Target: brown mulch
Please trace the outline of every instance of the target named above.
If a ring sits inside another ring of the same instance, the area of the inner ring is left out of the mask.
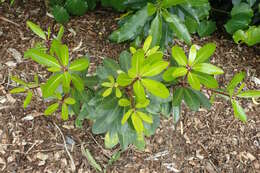
[[[108,150],[104,148],[103,136],[95,136],[91,134],[91,129],[86,123],[83,129],[75,129],[73,120],[62,122],[59,117],[44,117],[42,113],[46,107],[40,99],[34,98],[32,104],[26,109],[21,108],[24,95],[11,95],[7,92],[16,85],[10,79],[10,75],[17,75],[26,80],[31,81],[35,72],[40,73],[40,80],[44,80],[46,73],[42,67],[27,59],[19,58],[27,48],[31,47],[39,39],[26,28],[26,21],[30,20],[36,22],[46,29],[51,26],[55,32],[59,28],[52,19],[46,15],[41,1],[34,1],[29,3],[21,4],[11,7],[6,3],[0,5],[0,15],[19,25],[13,24],[0,19],[0,172],[71,172],[71,161],[64,147],[62,135],[64,135],[67,146],[76,166],[76,172],[95,172],[81,152],[82,145],[90,151],[95,159],[103,168],[107,165],[109,158],[119,148]],[[161,118],[161,124],[155,135],[147,139],[147,146],[144,152],[138,151],[132,147],[122,153],[121,158],[111,166],[107,167],[107,172],[138,172],[142,173],[181,172],[207,172],[212,173],[231,172],[242,172],[249,173],[260,172],[260,107],[254,104],[249,100],[243,100],[242,103],[248,115],[248,122],[244,124],[234,118],[230,103],[222,99],[218,98],[210,110],[202,109],[198,112],[192,112],[183,106],[182,118],[178,124],[174,125],[172,119]],[[105,10],[101,9],[94,12],[90,12],[81,17],[74,18],[67,24],[64,42],[69,45],[72,52],[71,57],[78,57],[86,54],[90,56],[93,67],[102,62],[103,57],[117,58],[122,50],[127,49],[127,45],[112,44],[107,40],[108,34],[117,27],[115,19],[119,15]],[[217,49],[212,59],[213,63],[223,68],[226,74],[219,77],[220,85],[224,86],[232,77],[234,73],[244,70],[247,74],[246,84],[249,89],[260,89],[260,85],[256,79],[260,79],[260,48],[234,44],[232,40],[218,33],[210,37],[201,39],[194,37],[194,44],[202,45],[208,42],[213,42],[217,43]],[[14,49],[18,55],[13,56]],[[184,45],[180,42],[176,41],[177,44]],[[59,129],[63,132],[60,135]]]

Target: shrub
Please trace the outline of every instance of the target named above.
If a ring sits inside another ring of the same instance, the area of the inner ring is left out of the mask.
[[[193,44],[190,49],[188,59],[182,48],[175,46],[172,49],[172,57],[169,62],[163,59],[163,52],[160,51],[158,46],[151,47],[152,41],[152,37],[148,36],[144,43],[143,47],[139,49],[130,48],[131,53],[127,51],[123,51],[120,55],[119,62],[111,59],[104,59],[103,65],[97,67],[96,73],[86,76],[89,63],[88,57],[82,57],[69,62],[69,54],[68,47],[61,42],[64,30],[62,26],[56,38],[51,39],[51,33],[45,34],[39,26],[28,21],[27,24],[33,32],[43,39],[43,42],[30,49],[25,52],[25,58],[29,58],[46,67],[48,71],[53,73],[45,83],[40,84],[36,75],[35,82],[27,83],[14,76],[12,79],[23,86],[10,90],[11,93],[27,92],[27,96],[24,102],[24,107],[27,107],[33,95],[34,89],[40,88],[44,99],[51,103],[43,113],[48,116],[61,109],[61,119],[66,120],[73,115],[77,116],[75,123],[77,127],[82,127],[82,122],[86,119],[93,121],[92,130],[93,134],[105,134],[105,146],[110,149],[119,143],[122,149],[126,149],[129,144],[134,144],[137,148],[142,149],[145,147],[144,137],[153,135],[156,129],[159,125],[161,115],[168,117],[172,115],[175,123],[181,117],[181,109],[183,100],[188,107],[193,111],[198,111],[199,107],[211,108],[211,103],[207,97],[201,91],[202,87],[211,91],[217,95],[223,96],[227,98],[231,101],[235,117],[246,123],[247,118],[243,108],[239,105],[238,98],[251,98],[260,97],[260,91],[249,90],[244,92],[245,83],[241,83],[245,76],[243,72],[236,74],[229,83],[226,88],[219,88],[215,75],[224,74],[223,70],[209,63],[209,59],[214,53],[216,45],[212,43],[209,43],[200,48]],[[242,84],[236,89],[240,83]]]

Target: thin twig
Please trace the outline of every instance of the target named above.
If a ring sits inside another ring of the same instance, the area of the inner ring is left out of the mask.
[[[20,27],[20,25],[4,17],[0,15],[0,19],[6,22],[16,25],[16,26]]]
[[[64,143],[64,147],[71,161],[71,168],[74,173],[76,169],[76,168],[73,158],[70,153],[67,147],[66,141],[64,136],[62,132],[56,123],[54,123],[55,126],[58,130],[62,137]]]

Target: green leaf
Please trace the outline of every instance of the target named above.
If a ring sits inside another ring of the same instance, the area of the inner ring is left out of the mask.
[[[188,2],[185,0],[163,0],[162,3],[162,7],[167,8],[181,4]]]
[[[180,106],[174,106],[172,109],[173,119],[175,125],[179,120],[180,118],[181,109],[180,111]]]
[[[60,25],[60,28],[57,36],[57,40],[61,41],[64,34],[64,29],[63,25]]]
[[[60,68],[60,66],[58,60],[56,58],[44,53],[38,49],[29,49],[29,50],[25,52],[24,56],[25,58],[29,58],[29,57],[33,60],[42,65],[45,65],[49,67],[56,67]]]
[[[17,83],[22,85],[27,86],[28,84],[24,81],[15,76],[11,76],[11,80]]]
[[[193,73],[193,75],[194,75],[199,79],[200,83],[201,83],[208,88],[213,88],[211,89],[218,88],[218,83],[216,79],[212,76],[207,74],[201,73],[200,73],[196,72],[198,73]]]
[[[196,77],[197,76],[192,74],[194,73],[188,73],[188,82],[191,87],[196,90],[200,90],[200,82],[198,78]]]
[[[193,70],[196,71],[204,73],[214,75],[212,74],[216,75],[219,74],[223,74],[224,72],[223,70],[211,64],[207,63],[199,63],[201,64],[197,64],[193,66]]]
[[[125,87],[123,86],[128,86],[130,84],[132,84],[130,83],[134,80],[133,79],[129,77],[126,73],[121,73],[118,75],[117,82],[119,85]]]
[[[196,94],[199,101],[201,105],[202,106],[207,109],[210,109],[211,108],[211,104],[210,101],[202,92],[193,90],[194,93]]]
[[[72,82],[75,88],[79,91],[83,91],[84,89],[84,83],[82,79],[77,75],[76,74],[72,74],[71,77]]]
[[[157,62],[151,65],[150,64],[146,65],[143,69],[145,70],[142,70],[141,76],[148,77],[150,77],[155,76],[159,74],[165,69],[168,67],[169,63],[165,61],[160,61],[158,62]]]
[[[30,89],[27,93],[27,95],[24,101],[23,106],[25,108],[28,106],[31,101],[33,94],[33,93]]]
[[[11,94],[14,94],[24,92],[26,91],[26,89],[22,87],[17,87],[19,88],[15,88],[10,91]]]
[[[192,45],[189,52],[188,64],[191,66],[193,63],[197,55],[197,52],[196,45]]]
[[[83,155],[87,158],[89,164],[93,167],[100,172],[102,172],[102,168],[101,167],[95,160],[91,154],[88,149],[84,149],[83,144],[81,147],[81,151]]]
[[[101,84],[103,87],[109,87],[109,88],[113,87],[113,84],[108,82],[105,82]]]
[[[69,91],[71,82],[71,74],[68,72],[64,72],[63,75],[63,85],[66,92],[67,93]]]
[[[169,95],[169,91],[166,87],[166,86],[159,82],[149,79],[142,79],[142,83],[147,90],[154,95],[162,98],[168,98],[170,94]]]
[[[80,16],[84,15],[88,9],[88,6],[87,1],[83,0],[66,0],[65,7],[69,13],[73,15]]]
[[[188,63],[187,57],[186,57],[185,53],[182,48],[178,46],[174,46],[173,48],[172,46],[172,56],[174,60],[178,63],[178,65],[182,66],[186,66]]]
[[[134,73],[137,74],[138,74],[143,64],[144,60],[144,50],[140,49],[138,50],[134,53],[132,57],[131,66],[133,70]]]
[[[58,108],[59,107],[59,103],[55,103],[51,105],[47,107],[48,108],[44,111],[44,115],[48,116],[49,115],[50,115],[55,112]]]
[[[130,105],[130,101],[128,99],[124,98],[123,98],[119,100],[118,104],[123,107],[129,106]]]
[[[216,48],[216,44],[214,43],[210,43],[206,44],[198,50],[196,60],[195,58],[194,64],[202,63],[208,60],[214,53]]]
[[[252,46],[256,44],[260,43],[260,26],[256,27],[257,26],[250,26],[248,30],[247,31],[239,30],[234,33],[233,38],[234,40],[238,45],[241,41],[241,43],[245,43],[249,46]]]
[[[150,124],[154,122],[153,121],[152,117],[142,112],[138,111],[136,112],[141,119],[146,122]]]
[[[138,108],[143,108],[147,107],[150,103],[150,100],[146,99],[142,100],[137,102],[139,103],[136,103],[135,107]]]
[[[124,51],[120,53],[119,62],[120,66],[124,72],[126,72],[130,69],[131,65],[131,55],[128,51]]]
[[[62,120],[65,120],[63,121],[68,120],[69,115],[68,117],[68,110],[69,112],[67,104],[65,103],[62,104],[62,109],[61,116]]]
[[[47,70],[50,72],[54,72],[52,73],[56,72],[60,72],[61,71],[61,67],[49,67]]]
[[[175,79],[172,75],[173,72],[175,71],[176,67],[171,67],[167,69],[163,74],[163,80],[165,80],[167,82],[173,81]]]
[[[111,75],[113,75],[113,77],[117,77],[118,73],[117,73],[120,69],[121,71],[119,64],[114,60],[110,58],[105,58],[103,62],[105,68],[107,72]]]
[[[109,96],[112,92],[112,88],[110,88],[106,89],[103,93],[102,96],[105,97]]]
[[[89,67],[89,62],[87,58],[81,58],[76,60],[75,60],[70,64],[69,69],[69,70],[74,71],[83,71],[83,70],[87,69],[88,65]]]
[[[131,117],[132,122],[135,129],[138,134],[143,132],[144,131],[144,127],[141,119],[138,115],[138,114],[134,112]]]
[[[26,23],[29,28],[38,36],[43,39],[46,40],[46,36],[44,32],[40,27],[41,26],[37,25],[30,21],[27,21]]]
[[[181,105],[182,100],[183,98],[184,92],[184,88],[180,87],[178,88],[177,88],[173,91],[173,95],[172,104],[173,106],[177,106]]]
[[[136,98],[137,96],[137,100],[139,103],[139,101],[141,102],[146,99],[146,96],[144,88],[139,80],[135,82],[133,86],[133,88]]]
[[[191,38],[189,33],[186,27],[182,22],[176,15],[172,14],[165,10],[162,14],[165,20],[168,24],[171,29],[176,35],[179,39],[183,39],[186,43],[190,45],[191,43]]]
[[[105,136],[105,148],[112,149],[114,146],[118,144],[119,140],[117,133],[115,133],[110,136],[110,134],[108,131]]]
[[[149,35],[146,39],[144,43],[143,48],[144,52],[146,53],[150,47],[152,40],[153,39],[151,35]]]
[[[201,22],[200,21],[199,27],[198,25],[197,31],[200,37],[204,37],[209,36],[217,29],[216,24],[216,22],[214,21],[209,20],[205,20]]]
[[[52,75],[47,81],[44,85],[43,95],[45,99],[46,98],[52,96],[53,94],[56,90],[62,81],[63,77],[63,75],[61,74],[55,74],[57,75]]]
[[[152,37],[152,40],[151,47],[153,47],[157,45],[160,45],[160,43],[162,35],[162,18],[160,14],[158,12],[156,16],[153,20],[151,24],[150,31],[149,29],[149,33]]]
[[[122,96],[122,93],[119,88],[116,88],[116,97],[119,98]]]
[[[147,54],[150,53],[151,53],[148,57],[148,54],[143,63],[145,65],[153,65],[155,63],[159,62],[163,60],[163,53],[159,51],[157,51],[153,53],[151,52],[154,50],[150,49],[147,53]],[[156,46],[155,48],[157,49]]]
[[[140,10],[138,11],[127,20],[121,28],[113,32],[109,37],[110,40],[115,42],[120,43],[129,40],[133,40],[137,35],[139,30],[141,30],[145,24],[149,16],[148,14],[147,5]]]
[[[52,9],[52,13],[55,19],[58,23],[65,24],[68,22],[69,22],[70,16],[66,9],[62,6],[58,5],[55,5]]]
[[[239,104],[237,101],[232,99],[231,101],[235,116],[237,118],[243,122],[246,122],[247,121],[247,117],[243,109]]]
[[[174,68],[172,72],[172,74],[171,74],[174,79],[179,77],[184,76],[187,74],[188,70],[184,67],[176,67],[178,68],[174,67],[172,68]]]
[[[64,102],[69,105],[72,105],[76,103],[75,99],[70,97],[69,97],[65,99]]]
[[[198,111],[200,104],[200,102],[197,95],[190,89],[189,88],[185,88],[187,89],[184,89],[184,100],[187,105],[190,109],[194,111]]]
[[[260,97],[260,90],[247,90],[249,91],[245,91],[237,95],[237,97],[246,98],[256,98]]]
[[[124,125],[125,123],[129,118],[132,114],[133,113],[133,109],[129,109],[124,115],[121,121],[121,124]]]
[[[241,73],[237,73],[228,84],[227,86],[227,90],[231,96],[232,94],[233,96],[234,90],[238,85],[241,81],[242,82],[245,77],[246,73],[244,72],[239,72]]]
[[[156,10],[156,5],[152,4],[153,3],[148,3],[147,6],[148,15],[151,16],[155,13],[157,9]]]
[[[63,65],[66,66],[68,65],[69,61],[69,51],[67,46],[66,45],[62,45],[60,48],[60,53],[61,53],[59,58],[60,58]]]

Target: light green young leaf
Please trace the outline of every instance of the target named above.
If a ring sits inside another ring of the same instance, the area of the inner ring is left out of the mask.
[[[60,47],[61,51],[60,49],[61,57],[59,57],[61,60],[63,65],[66,66],[68,65],[69,61],[69,51],[67,46],[65,45],[63,45]]]
[[[146,53],[150,47],[150,46],[152,42],[152,37],[150,34],[146,39],[144,43],[143,48],[144,52]]]
[[[241,92],[244,88],[246,84],[247,83],[243,82],[238,89],[236,93],[236,95],[240,94]]]
[[[60,68],[60,65],[57,59],[56,58],[44,53],[38,49],[29,49],[29,50],[25,52],[24,56],[25,58],[29,58],[29,57],[33,60],[42,65],[45,65],[49,67],[56,67]]]
[[[116,88],[116,97],[119,98],[122,96],[122,93],[119,88]]]
[[[237,95],[237,97],[246,98],[256,98],[260,97],[260,90],[247,90],[249,91],[245,91]]]
[[[61,25],[57,36],[57,40],[61,41],[64,33],[64,29],[63,25]]]
[[[64,102],[69,105],[72,105],[76,103],[75,99],[71,97],[69,97],[65,99]]]
[[[149,79],[142,79],[142,83],[145,88],[151,93],[156,96],[163,98],[168,98],[170,94],[169,91],[165,85],[157,81]]]
[[[154,122],[153,121],[152,117],[142,112],[138,111],[136,112],[141,119],[146,122],[150,124]]]
[[[188,64],[191,66],[193,63],[197,55],[197,52],[196,45],[192,45],[189,52]]]
[[[67,104],[65,103],[62,104],[62,108],[61,117],[63,121],[64,119],[64,121],[68,120],[68,116],[69,118],[68,114],[68,110],[69,112]]]
[[[140,102],[140,100],[136,103],[135,107],[138,108],[143,108],[147,107],[150,103],[150,101],[151,100],[146,99],[142,100]]]
[[[50,72],[54,72],[52,73],[56,72],[60,72],[61,70],[61,68],[59,67],[50,67],[46,69]]]
[[[156,6],[154,4],[150,3],[147,4],[148,15],[151,16],[156,12]]]
[[[115,133],[111,136],[110,137],[110,132],[107,132],[105,136],[105,148],[111,149],[116,145],[118,144],[119,140],[117,133]]]
[[[200,90],[200,82],[198,78],[197,79],[196,75],[191,74],[193,73],[188,73],[188,82],[192,88],[196,90]]]
[[[110,88],[106,89],[103,93],[102,96],[105,97],[109,96],[112,92],[112,88]]]
[[[133,109],[129,109],[124,115],[121,121],[121,124],[124,125],[125,123],[129,118],[132,114],[133,113]]]
[[[24,92],[27,90],[23,87],[17,87],[19,88],[15,88],[10,91],[11,94],[22,93],[20,92]]]
[[[26,108],[29,104],[31,101],[33,94],[34,93],[30,90],[29,90],[23,104],[23,107]]]
[[[175,79],[172,75],[173,72],[175,71],[176,67],[171,67],[167,69],[163,74],[163,80],[167,82],[173,81]]]
[[[15,76],[11,76],[11,80],[15,81],[16,83],[26,86],[29,85],[24,81]]]
[[[71,74],[68,72],[64,72],[63,75],[63,84],[64,88],[66,91],[66,93],[69,91],[71,82]]]
[[[245,72],[239,72],[241,73],[237,73],[232,79],[227,86],[227,90],[231,96],[232,94],[233,96],[234,90],[238,85],[241,81],[242,82],[246,75]]]
[[[82,79],[77,75],[76,74],[72,74],[71,77],[72,82],[75,88],[79,91],[83,91],[84,89],[84,83]]]
[[[204,62],[208,60],[214,53],[216,48],[216,44],[214,43],[209,43],[205,45],[198,50],[196,59],[195,60],[193,64],[203,63]]]
[[[83,70],[87,69],[88,65],[89,67],[89,62],[87,58],[81,58],[76,60],[75,60],[70,64],[69,69],[69,70],[74,71],[83,71]]]
[[[37,25],[30,21],[27,21],[26,23],[29,28],[38,36],[43,39],[46,40],[46,36],[44,32],[40,27],[40,26]]]
[[[196,71],[212,75],[222,74],[225,72],[221,69],[220,68],[208,63],[199,63],[201,64],[197,64],[193,66],[193,70]]]
[[[165,61],[161,61],[157,62],[151,65],[145,65],[143,69],[145,69],[141,72],[141,76],[148,77],[150,77],[155,76],[159,74],[165,69],[168,67],[169,63]]]
[[[123,87],[128,85],[131,84],[132,80],[133,82],[133,79],[129,77],[126,73],[120,73],[117,78],[117,84],[118,82],[119,86],[123,86]]]
[[[143,123],[141,119],[138,115],[138,114],[134,112],[131,117],[133,125],[137,133],[141,133],[145,130],[144,129]]]
[[[137,50],[135,53],[134,53],[132,57],[131,66],[133,70],[134,73],[137,74],[138,74],[142,66],[144,61],[144,55],[145,57],[144,52],[144,50],[142,49]]]
[[[218,83],[216,79],[214,78],[215,77],[207,74],[201,73],[195,73],[195,72],[193,73],[192,71],[193,75],[194,75],[199,79],[200,83],[207,87],[208,88],[213,88],[211,89],[218,88]]]
[[[63,75],[61,74],[54,74],[56,75],[52,75],[47,81],[44,85],[43,96],[44,94],[45,98],[50,97],[48,96],[52,96],[52,95],[56,90],[60,84],[63,78]]]
[[[58,108],[59,107],[59,103],[55,103],[51,105],[47,107],[48,108],[44,111],[44,115],[48,116],[49,115],[50,115],[55,112]]]
[[[178,68],[172,67],[175,69],[172,70],[172,74],[171,74],[173,78],[177,78],[183,76],[185,76],[187,74],[188,70],[184,67],[176,67]]]
[[[119,106],[125,107],[130,105],[130,101],[128,99],[124,98],[120,99],[118,102]]]
[[[182,48],[178,46],[174,46],[173,48],[172,46],[172,56],[174,60],[178,63],[178,65],[182,66],[186,66],[188,61],[186,56],[185,53]]]
[[[146,99],[146,96],[144,88],[139,80],[135,82],[133,86],[134,93],[137,98],[138,103],[139,101],[141,102]]]
[[[242,121],[242,122],[246,122],[247,121],[247,117],[243,109],[239,104],[237,101],[232,99],[231,101],[234,112],[235,117]]]
[[[109,88],[113,87],[113,84],[108,82],[103,82],[101,85],[104,87],[109,87]]]

